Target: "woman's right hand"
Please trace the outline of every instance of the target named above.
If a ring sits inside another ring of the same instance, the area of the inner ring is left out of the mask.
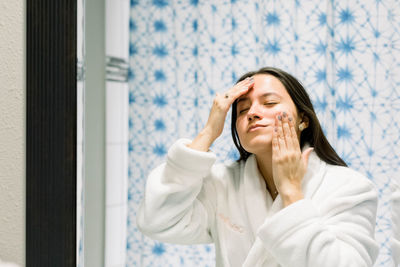
[[[230,107],[235,100],[242,95],[248,92],[249,89],[254,85],[254,81],[253,77],[249,77],[236,84],[226,92],[222,94],[217,93],[212,105],[208,120],[204,128],[203,129],[188,147],[202,151],[207,151],[211,145],[222,133],[224,127],[225,119]]]

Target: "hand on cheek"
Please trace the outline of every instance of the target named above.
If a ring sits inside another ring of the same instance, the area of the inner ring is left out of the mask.
[[[286,112],[278,114],[275,119],[275,124],[272,143],[272,170],[274,182],[277,189],[280,194],[285,207],[286,206],[294,202],[303,198],[302,187],[301,189],[302,180],[306,172],[308,163],[308,159],[311,152],[312,148],[307,149],[302,153],[296,132],[293,118],[288,116]]]

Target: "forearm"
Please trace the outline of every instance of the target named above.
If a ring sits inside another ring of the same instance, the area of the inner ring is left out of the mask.
[[[208,128],[204,128],[196,137],[192,142],[193,143],[188,144],[187,147],[200,151],[207,152],[214,141],[215,139],[212,135],[210,130]]]

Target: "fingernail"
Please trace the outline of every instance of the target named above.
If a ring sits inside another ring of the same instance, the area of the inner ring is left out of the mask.
[[[280,115],[278,115],[278,120],[282,120],[282,116]]]
[[[276,131],[277,133],[277,129],[278,130],[276,126],[274,128],[275,133]]]
[[[285,112],[283,112],[283,117],[286,117],[287,115],[287,113]]]
[[[291,117],[287,118],[290,120],[288,121],[292,121],[292,118]]]

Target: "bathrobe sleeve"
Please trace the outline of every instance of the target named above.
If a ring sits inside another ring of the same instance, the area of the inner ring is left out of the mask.
[[[214,217],[215,209],[215,192],[212,183],[204,181],[209,174],[212,166],[216,159],[215,153],[207,152],[202,152],[191,149],[185,145],[191,141],[185,139],[180,139],[169,149],[166,162],[152,171],[149,175],[146,184],[145,193],[137,215],[137,225],[140,231],[146,235],[152,238],[160,241],[181,244],[209,243],[213,242],[210,231],[210,225]]]
[[[379,247],[374,239],[374,232],[377,204],[377,194],[372,184],[359,174],[346,168],[339,167],[339,171],[325,179],[335,179],[334,175],[348,175],[350,171],[353,177],[346,177],[345,183],[337,187],[325,186],[321,194],[326,196],[320,198],[321,203],[316,203],[314,199],[303,199],[292,204],[283,209],[265,221],[258,231],[258,237],[262,240],[264,245],[282,267],[315,267],[319,266],[330,267],[357,267],[372,266],[378,254]]]
[[[400,186],[396,181],[392,180],[391,185],[392,193],[391,197],[392,217],[392,221],[393,235],[391,238],[391,242],[392,254],[395,266],[400,266]]]

